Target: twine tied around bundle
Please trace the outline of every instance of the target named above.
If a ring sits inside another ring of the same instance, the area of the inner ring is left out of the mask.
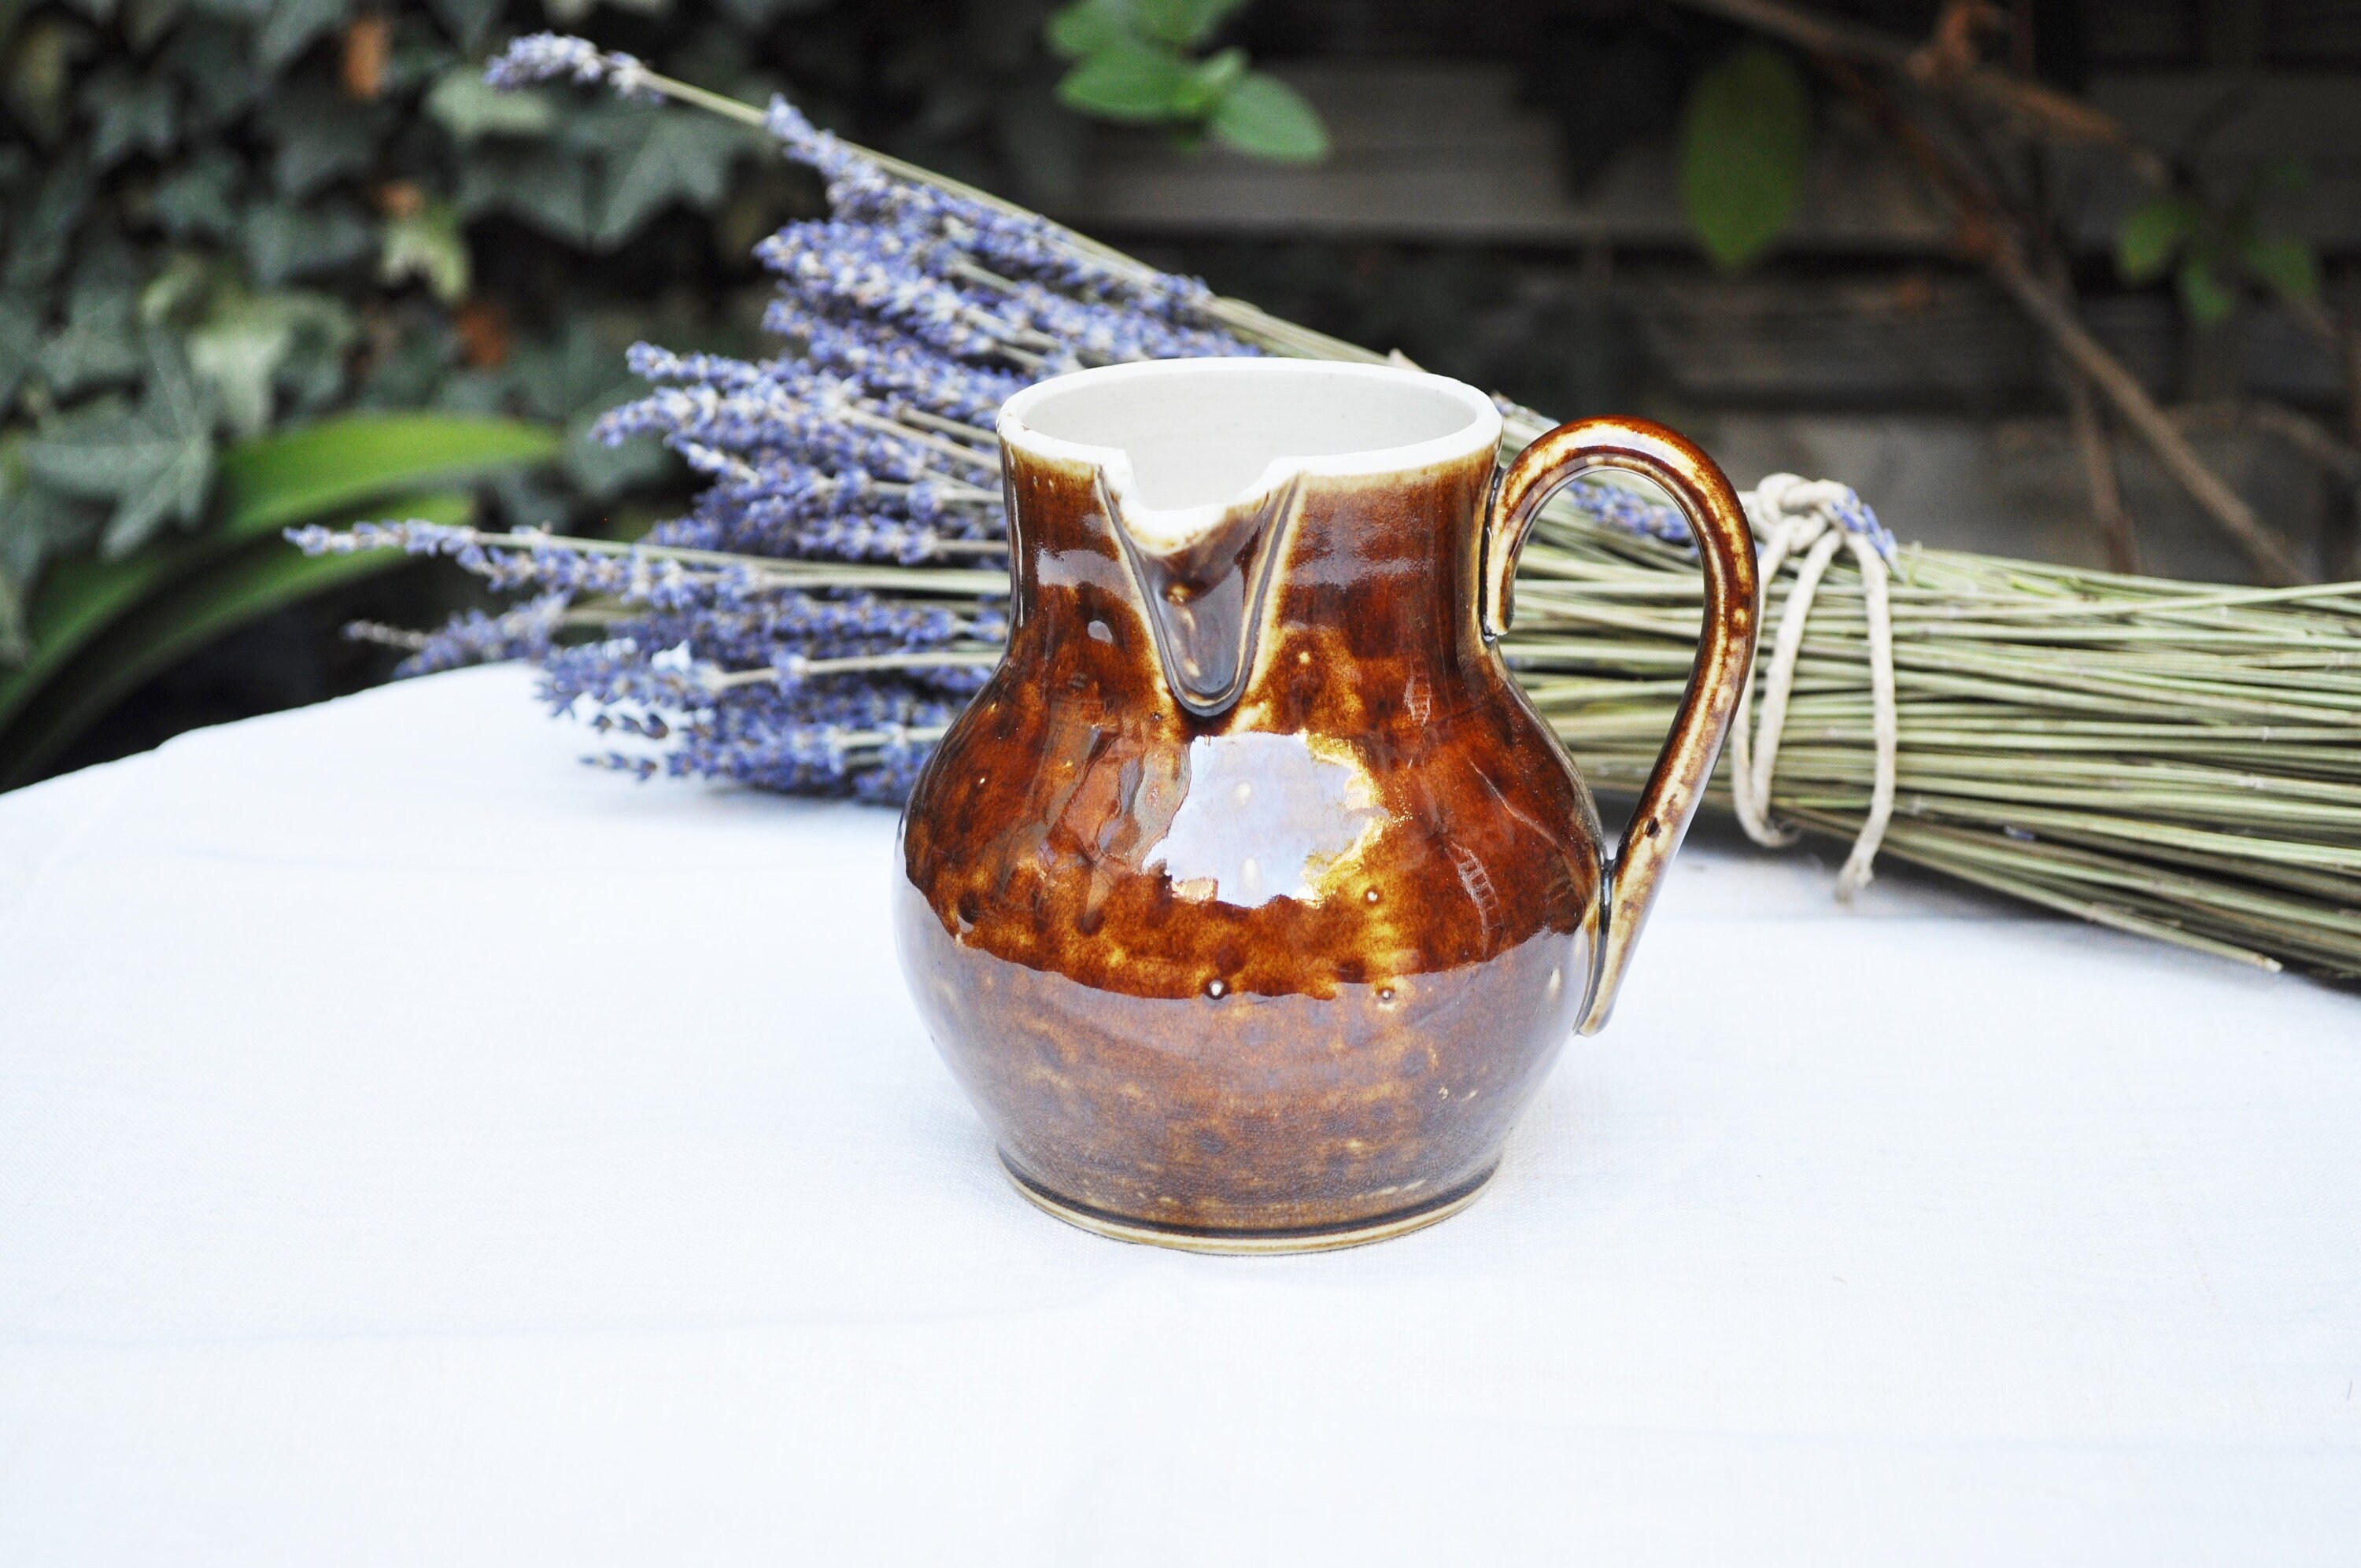
[[[1753,700],[1753,672],[1742,688],[1734,724],[1732,784],[1737,814],[1750,839],[1765,847],[1784,847],[1797,841],[1800,830],[1772,817],[1772,785],[1809,613],[1825,572],[1839,547],[1850,547],[1860,570],[1866,616],[1874,753],[1872,788],[1868,816],[1838,877],[1837,897],[1847,902],[1872,879],[1873,862],[1891,817],[1896,792],[1898,732],[1888,577],[1892,539],[1855,492],[1842,484],[1782,473],[1769,476],[1740,498],[1760,543],[1759,573],[1764,598],[1784,563],[1800,554],[1795,580],[1773,635],[1763,690],[1760,727],[1750,724]]]

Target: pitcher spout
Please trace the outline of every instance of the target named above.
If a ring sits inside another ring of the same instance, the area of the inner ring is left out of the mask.
[[[1219,716],[1237,704],[1252,669],[1276,561],[1300,497],[1300,474],[1275,474],[1227,504],[1164,510],[1143,505],[1130,488],[1102,468],[1098,490],[1140,595],[1167,688],[1180,706],[1200,718]]]

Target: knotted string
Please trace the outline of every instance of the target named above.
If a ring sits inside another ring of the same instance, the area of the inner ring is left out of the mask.
[[[1873,861],[1890,820],[1896,791],[1898,733],[1888,576],[1894,541],[1854,491],[1834,481],[1810,481],[1784,473],[1771,475],[1741,499],[1760,543],[1759,574],[1765,596],[1784,564],[1801,552],[1796,576],[1777,625],[1764,677],[1760,729],[1749,724],[1754,698],[1752,674],[1741,696],[1734,726],[1732,784],[1737,813],[1749,838],[1768,848],[1794,844],[1800,831],[1771,816],[1772,785],[1807,620],[1818,587],[1839,547],[1849,546],[1859,567],[1866,609],[1874,751],[1872,792],[1867,817],[1838,877],[1837,897],[1847,902],[1872,879]]]

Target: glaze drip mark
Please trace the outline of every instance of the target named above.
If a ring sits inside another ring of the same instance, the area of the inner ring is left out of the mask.
[[[1480,860],[1464,846],[1453,843],[1449,848],[1449,853],[1461,883],[1477,911],[1485,944],[1488,947],[1501,926],[1501,905],[1499,896],[1489,873]]]
[[[1122,505],[1100,475],[1097,497],[1137,581],[1167,685],[1183,707],[1201,718],[1218,716],[1238,702],[1251,669],[1274,560],[1282,547],[1286,521],[1298,508],[1301,477],[1224,510],[1211,525],[1163,550],[1147,546],[1127,521]]]
[[[1422,726],[1430,721],[1432,714],[1432,690],[1421,674],[1413,671],[1406,684],[1404,693],[1404,708],[1414,723]]]

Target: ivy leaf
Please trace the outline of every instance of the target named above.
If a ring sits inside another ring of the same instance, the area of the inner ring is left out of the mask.
[[[27,604],[45,561],[83,543],[91,531],[89,509],[30,480],[21,456],[26,438],[15,433],[0,439],[0,669],[23,665],[34,653]]]
[[[269,315],[234,308],[218,313],[186,337],[186,347],[192,372],[214,392],[223,422],[233,436],[257,435],[268,425],[272,410],[274,372],[293,341],[291,326]]]
[[[612,248],[630,237],[649,218],[676,198],[705,211],[713,208],[727,192],[730,166],[750,143],[741,130],[729,122],[659,110],[636,115],[645,130],[632,142],[609,154],[592,242],[600,249]]]
[[[241,225],[241,240],[254,280],[268,288],[288,280],[328,270],[359,260],[374,247],[377,236],[373,226],[347,203],[328,203],[311,210],[285,202],[257,205],[248,209]]]
[[[2197,203],[2181,196],[2165,196],[2146,203],[2126,215],[2116,235],[2116,262],[2119,274],[2129,283],[2145,283],[2162,275],[2182,247],[2198,232],[2203,214]]]
[[[1177,54],[1126,38],[1092,53],[1058,83],[1057,97],[1070,107],[1104,118],[1133,123],[1150,123],[1172,118],[1190,79],[1190,68]]]
[[[594,412],[644,391],[644,385],[624,369],[617,345],[604,337],[592,323],[574,316],[554,338],[521,345],[515,356],[517,379],[532,413],[552,422],[561,422],[585,412]]]
[[[277,388],[290,398],[292,406],[279,414],[282,420],[296,414],[313,414],[342,400],[348,379],[346,351],[354,334],[348,323],[341,330],[300,330],[292,345],[276,368],[274,378]]]
[[[298,197],[309,194],[339,176],[367,171],[374,160],[379,115],[370,108],[322,83],[307,83],[273,95],[258,119],[262,131],[279,147],[274,162],[275,183],[282,193]]]
[[[1690,220],[1709,257],[1725,269],[1737,269],[1763,254],[1786,226],[1800,198],[1810,143],[1810,103],[1804,79],[1787,56],[1764,45],[1748,45],[1704,71],[1683,106],[1681,138],[1681,194]]]
[[[274,0],[268,17],[255,36],[255,54],[258,65],[267,75],[277,76],[317,38],[341,25],[348,10],[350,0]]]
[[[470,280],[470,258],[455,207],[444,203],[428,203],[414,213],[389,219],[382,229],[379,270],[380,281],[394,287],[414,277],[423,280],[434,296],[446,304],[456,304],[467,295]]]
[[[186,338],[190,369],[214,394],[224,422],[235,435],[250,436],[259,433],[269,422],[278,374],[303,338],[311,338],[337,352],[349,342],[356,329],[349,313],[335,299],[317,293],[288,291],[224,300]]]
[[[173,147],[178,128],[177,95],[171,79],[161,73],[143,78],[119,63],[106,67],[90,79],[80,94],[82,105],[97,121],[92,140],[92,157],[102,170],[135,149],[159,156]]]
[[[2320,291],[2320,267],[2312,248],[2301,238],[2290,236],[2266,237],[2254,236],[2242,248],[2242,258],[2254,274],[2277,293],[2287,298],[2307,301],[2316,299]]]
[[[33,300],[15,294],[0,294],[0,415],[11,407],[16,390],[31,366],[38,345],[41,312]]]
[[[533,89],[501,91],[483,82],[480,67],[464,63],[445,72],[425,97],[425,111],[463,146],[485,136],[542,137],[555,129],[560,119],[556,104],[547,93]]]
[[[463,217],[471,218],[491,211],[504,211],[574,245],[588,246],[592,233],[591,168],[586,159],[548,146],[530,144],[505,146],[493,144],[478,148],[462,166],[456,204]]]
[[[184,327],[203,312],[200,308],[218,293],[225,268],[213,258],[192,252],[179,252],[168,257],[161,268],[138,289],[137,313],[143,324],[149,327]]]
[[[86,549],[97,536],[104,511],[32,480],[23,460],[23,450],[30,442],[20,433],[12,433],[0,455],[0,570],[14,575],[19,584],[30,585],[43,561]]]
[[[166,341],[149,339],[151,375],[137,410],[105,405],[65,420],[25,448],[26,469],[33,477],[70,496],[115,502],[99,545],[104,555],[115,560],[149,540],[168,520],[188,527],[200,521],[211,483],[214,459],[212,402]]]
[[[2230,316],[2237,306],[2236,293],[2223,282],[2210,257],[2202,251],[2191,253],[2181,266],[2177,279],[2180,299],[2191,319],[2201,326],[2214,326]]]
[[[51,169],[27,209],[16,214],[5,279],[6,285],[18,288],[49,283],[64,263],[72,232],[95,191],[86,167],[71,154]]]
[[[459,344],[455,333],[436,325],[398,335],[389,351],[371,355],[365,375],[350,400],[354,408],[371,411],[412,411],[432,404],[438,388],[459,358]]]
[[[1212,132],[1219,139],[1242,151],[1274,161],[1310,162],[1323,159],[1331,149],[1328,136],[1318,112],[1293,88],[1268,73],[1255,72],[1245,77],[1216,104],[1210,123]]]
[[[76,287],[70,299],[65,326],[42,347],[39,358],[41,373],[59,395],[69,397],[91,386],[136,379],[147,363],[138,347],[134,323],[135,292],[130,288],[115,284],[85,282]]]
[[[208,16],[192,16],[175,29],[162,50],[161,60],[187,87],[193,100],[188,113],[193,129],[214,128],[240,115],[261,93],[267,81],[252,68],[241,32]]]
[[[239,161],[221,147],[208,147],[183,160],[156,186],[152,209],[167,234],[175,238],[229,239],[236,231],[236,201],[242,172]]]

